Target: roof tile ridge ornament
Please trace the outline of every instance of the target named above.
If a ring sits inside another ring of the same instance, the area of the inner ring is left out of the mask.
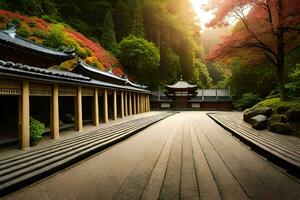
[[[6,26],[8,26],[7,30],[2,31],[6,33],[10,36],[10,37],[14,39],[16,35],[16,25],[12,23],[8,23],[8,25]]]
[[[183,81],[183,76],[181,74],[180,81]]]

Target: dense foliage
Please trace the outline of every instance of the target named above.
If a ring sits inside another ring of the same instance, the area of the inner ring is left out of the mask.
[[[100,44],[85,37],[85,36],[71,28],[67,25],[60,23],[49,23],[42,19],[35,17],[28,17],[20,14],[5,10],[0,10],[0,29],[6,29],[9,22],[16,25],[17,29],[17,34],[34,42],[40,44],[53,48],[63,50],[70,49],[74,48],[81,59],[85,60],[87,62],[91,60],[93,61],[90,64],[102,70],[112,70],[115,74],[120,76],[124,75],[123,69],[114,56],[103,48]],[[74,66],[75,62],[69,61],[62,64],[61,68],[69,70]]]
[[[160,60],[160,56],[159,51],[154,44],[142,38],[139,38],[133,35],[129,35],[129,36],[123,39],[120,44],[120,50],[119,57],[120,55],[120,60],[124,65],[126,69],[134,78],[136,80],[141,83],[145,83],[147,85],[151,88],[155,87],[157,83],[155,79],[156,70],[158,69]]]
[[[105,48],[116,55],[120,55],[116,43],[119,43],[131,34],[154,43],[160,54],[160,62],[157,70],[151,73],[152,85],[156,87],[166,83],[171,83],[179,79],[181,74],[185,80],[194,82],[200,85],[210,86],[210,78],[203,60],[203,50],[200,35],[200,30],[191,7],[188,0],[165,0],[161,1],[155,0],[87,0],[83,2],[78,0],[4,0],[0,6],[13,11],[17,11],[30,16],[33,15],[44,19],[48,22],[62,22],[69,25],[73,28],[95,40],[100,42]],[[86,39],[82,40],[82,36],[77,37],[80,33],[68,30],[66,34],[81,41],[81,45],[78,51],[83,58],[90,57],[88,60],[93,65],[102,69],[104,67],[108,69],[116,66],[113,64],[109,65],[102,59],[103,55],[99,55],[99,51],[95,51],[95,43],[91,45]],[[49,34],[46,38],[54,42],[54,47],[59,38]],[[138,78],[135,74],[129,71],[129,77]],[[86,44],[91,53],[81,47]],[[25,30],[20,31],[24,36],[29,35]],[[113,68],[113,70],[120,71],[121,67]],[[94,61],[93,56],[97,57],[99,61]],[[207,80],[200,80],[202,76]],[[128,63],[120,63],[125,66]]]
[[[276,71],[276,75],[280,96],[282,100],[286,97],[285,91],[286,73],[286,63],[285,56],[297,49],[300,42],[299,34],[300,30],[299,26],[300,20],[299,12],[300,8],[299,2],[291,0],[246,0],[242,1],[238,0],[216,0],[207,5],[207,9],[215,11],[215,17],[208,25],[212,27],[227,25],[228,17],[236,17],[240,20],[231,35],[225,38],[223,42],[218,45],[213,49],[208,57],[210,60],[223,59],[233,54],[238,55],[242,53],[250,55],[252,59],[248,59],[249,64],[257,61],[268,60],[274,67]]]
[[[259,102],[263,100],[257,95],[250,93],[245,93],[238,101],[235,106],[235,107],[239,109],[244,110],[248,108],[250,108],[255,105]]]
[[[104,45],[102,46],[109,50],[115,54],[117,53],[117,46],[116,39],[115,35],[114,24],[111,12],[109,9],[106,14],[106,16],[104,20],[103,28],[103,32],[101,40],[101,44]]]
[[[45,125],[41,122],[32,117],[30,117],[30,144],[32,145],[36,145],[42,138],[43,132],[44,134]]]

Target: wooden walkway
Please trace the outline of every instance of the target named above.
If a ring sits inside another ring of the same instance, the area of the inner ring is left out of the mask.
[[[5,199],[101,199],[161,199],[189,199],[213,200],[224,199],[234,200],[253,199],[285,199],[300,199],[299,180],[291,176],[280,168],[275,166],[260,156],[238,140],[216,123],[203,112],[183,112],[167,118],[151,126],[127,140],[69,169],[36,184],[8,196]]]
[[[222,126],[232,133],[235,136],[255,150],[259,151],[261,153],[269,159],[279,162],[284,165],[287,169],[296,175],[300,177],[300,139],[292,136],[285,136],[269,132],[268,130],[262,131],[258,131],[254,129],[248,124],[242,121],[240,114],[234,113],[228,113],[224,114],[220,113],[209,114],[209,116]]]

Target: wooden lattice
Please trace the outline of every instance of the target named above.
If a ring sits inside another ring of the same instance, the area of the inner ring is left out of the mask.
[[[94,96],[94,89],[92,88],[82,88],[82,96]]]
[[[12,80],[8,80],[0,78],[0,95],[21,95],[21,82],[16,81]]]
[[[36,84],[30,84],[30,95],[33,96],[52,96],[52,87],[50,85]]]
[[[59,86],[59,96],[76,96],[76,89],[75,87]]]

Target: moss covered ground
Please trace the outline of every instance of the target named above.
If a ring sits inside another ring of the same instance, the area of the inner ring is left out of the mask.
[[[260,102],[256,104],[253,108],[264,107],[272,107],[275,111],[279,109],[277,108],[283,108],[288,109],[292,107],[299,107],[300,109],[300,99],[299,97],[295,97],[293,98],[289,98],[283,101],[280,101],[280,98],[274,98],[265,100]]]

